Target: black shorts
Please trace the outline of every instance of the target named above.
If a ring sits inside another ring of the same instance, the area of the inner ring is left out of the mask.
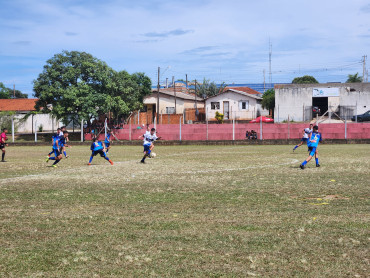
[[[5,149],[5,144],[3,143],[0,144],[0,149]]]
[[[92,156],[96,156],[96,155],[100,154],[101,157],[105,157],[106,155],[104,151],[102,150],[98,150],[100,151],[93,151]]]

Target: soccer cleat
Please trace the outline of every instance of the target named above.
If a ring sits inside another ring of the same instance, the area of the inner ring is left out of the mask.
[[[57,168],[57,165],[52,165],[52,167]]]
[[[92,164],[90,163],[86,164],[90,166]]]
[[[49,157],[52,155],[48,154],[48,158]]]
[[[49,156],[46,158],[46,162],[48,162],[50,157]]]
[[[145,164],[145,161],[143,160],[139,161],[144,164]]]
[[[306,167],[305,166],[301,164],[300,167],[302,170]]]
[[[2,162],[6,162],[8,161],[2,160],[0,161]]]
[[[70,155],[66,155],[65,158],[68,158],[69,156]]]
[[[316,164],[316,167],[320,167],[320,164]]]
[[[114,164],[113,161],[109,160],[110,164],[113,165]]]

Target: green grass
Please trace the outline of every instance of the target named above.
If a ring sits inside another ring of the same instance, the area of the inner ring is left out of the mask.
[[[0,163],[0,277],[249,277],[366,277],[369,272],[369,199],[370,145],[323,145],[319,147],[321,168],[316,168],[312,160],[303,172],[297,167],[307,157],[306,148],[302,146],[293,155],[291,146],[157,146],[155,159],[147,159],[147,165],[140,164],[142,147],[113,146],[109,155],[115,163],[114,167],[100,157],[94,157],[93,166],[86,166],[90,155],[89,146],[78,146],[67,150],[71,157],[62,160],[56,169],[47,166],[44,157],[51,147],[7,147],[7,163]]]

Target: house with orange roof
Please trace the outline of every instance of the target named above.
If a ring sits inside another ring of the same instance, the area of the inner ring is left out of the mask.
[[[47,131],[52,131],[63,124],[59,122],[49,114],[43,114],[29,113],[32,112],[36,112],[35,104],[38,99],[30,99],[20,98],[18,99],[0,99],[0,112],[15,112],[14,116],[15,124],[18,133],[34,133],[35,130],[40,131],[38,130]]]
[[[226,87],[224,91],[217,95],[209,97],[205,100],[205,108],[208,121],[216,121],[215,117],[216,111],[224,115],[224,120],[250,120],[257,117],[262,115],[265,116],[269,115],[269,111],[262,108],[261,104],[262,100],[262,94],[257,91],[252,89],[248,87]]]

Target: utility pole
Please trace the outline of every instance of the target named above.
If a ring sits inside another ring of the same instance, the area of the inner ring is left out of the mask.
[[[271,66],[272,50],[272,45],[270,39],[269,40],[269,82],[271,87],[272,81],[272,73]]]
[[[186,73],[186,89],[188,89],[188,77]]]
[[[263,71],[263,79],[264,81],[263,80],[264,88],[264,93],[265,91],[265,68]]]
[[[172,82],[174,91],[175,103],[175,107],[174,114],[176,114],[176,91],[175,82],[175,78],[173,75],[172,80]]]
[[[364,55],[363,58],[363,78],[362,82],[367,82],[366,73],[366,63],[367,55]]]
[[[157,112],[157,124],[159,124],[159,98],[160,82],[160,67],[158,67],[158,77],[157,92],[157,110],[156,108]]]
[[[168,88],[168,78],[166,78],[166,88]]]
[[[15,100],[15,84],[13,84],[13,97]]]

